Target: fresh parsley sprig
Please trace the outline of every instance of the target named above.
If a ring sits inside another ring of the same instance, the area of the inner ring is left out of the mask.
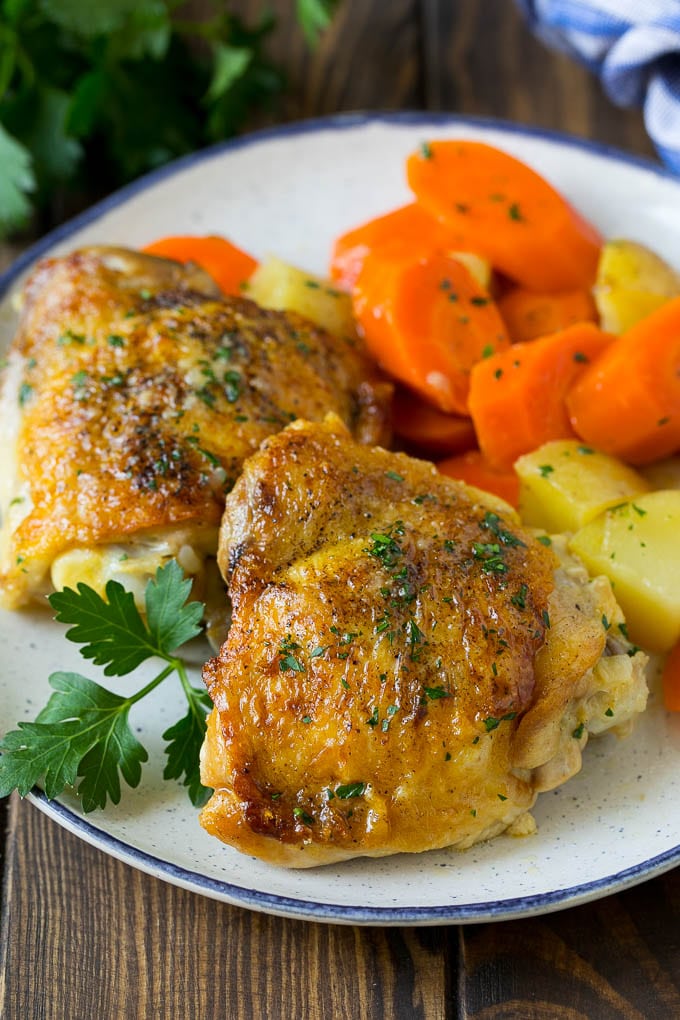
[[[103,668],[106,676],[124,676],[152,657],[166,662],[155,678],[129,696],[118,695],[78,673],[57,671],[48,678],[54,692],[34,722],[21,722],[0,741],[0,797],[16,789],[22,797],[41,780],[48,798],[54,798],[67,787],[74,787],[85,812],[104,807],[109,799],[116,805],[121,798],[121,777],[131,788],[140,784],[142,764],[149,758],[146,750],[132,732],[128,720],[130,709],[174,673],[178,677],[188,703],[188,714],[164,732],[163,739],[168,741],[163,778],[182,780],[195,807],[204,804],[210,792],[200,782],[199,753],[206,729],[205,719],[211,703],[207,693],[191,686],[184,661],[176,654],[179,647],[199,634],[204,605],[188,601],[191,585],[175,560],[160,568],[145,589],[145,618],[139,613],[132,594],[116,581],[107,582],[104,599],[85,583],[49,596],[58,621],[71,625],[65,637],[81,645],[81,655]]]

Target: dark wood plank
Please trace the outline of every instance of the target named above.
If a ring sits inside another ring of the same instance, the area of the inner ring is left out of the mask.
[[[367,929],[301,922],[253,913],[195,895],[142,874],[97,851],[46,819],[36,808],[15,798],[11,803],[6,905],[0,964],[7,983],[0,985],[0,1017],[50,1020],[108,1018],[180,1017],[184,1020],[267,1018],[322,1020],[387,1017],[397,1020],[445,1020],[446,968],[457,959],[455,930]]]
[[[425,105],[431,109],[456,111],[470,114],[503,118],[518,122],[572,133],[647,155],[654,154],[639,111],[618,109],[607,99],[594,75],[566,56],[548,49],[530,33],[515,4],[508,0],[423,0]]]
[[[460,1016],[477,1020],[513,1016],[525,1018],[569,1018],[582,1017],[612,1020],[622,1017],[640,1020],[680,1016],[680,869],[663,877],[599,902],[541,918],[465,929],[462,935],[464,957]]]
[[[272,0],[267,5],[277,17],[277,27],[268,48],[273,60],[286,69],[288,80],[286,93],[276,112],[276,119],[291,120],[351,110],[412,108],[422,106],[421,73],[420,0],[392,0],[388,3],[359,0],[343,0],[331,27],[314,51],[310,51],[291,12],[291,0]],[[254,22],[264,6],[260,0],[238,0],[230,6]],[[273,117],[259,117],[258,122],[272,121]]]

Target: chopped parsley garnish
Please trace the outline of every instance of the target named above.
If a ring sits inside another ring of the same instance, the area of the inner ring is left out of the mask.
[[[433,687],[425,686],[423,688],[423,701],[428,699],[433,701],[442,699],[450,696],[450,692],[442,686]]]
[[[305,812],[303,808],[297,806],[293,808],[293,813],[294,817],[300,820],[305,824],[310,826],[314,824],[314,818],[306,812]]]
[[[508,213],[510,219],[514,221],[522,221],[524,218],[521,212],[519,204],[516,201],[509,206]]]
[[[572,735],[576,740],[580,739],[583,735],[585,728],[585,723],[581,722],[578,727],[577,727],[572,731]]]
[[[232,370],[227,370],[224,375],[224,387],[226,399],[230,403],[234,403],[239,399],[240,393],[241,376],[239,372]]]
[[[355,782],[338,786],[335,790],[335,796],[342,800],[356,798],[364,795],[367,785],[365,782]]]
[[[33,394],[33,386],[26,382],[22,382],[19,389],[18,398],[19,405],[22,407],[28,402]]]
[[[384,471],[386,477],[396,482],[404,482],[404,477],[395,471],[391,470]]]
[[[508,568],[502,558],[502,553],[501,546],[497,543],[481,543],[473,542],[472,547],[473,555],[476,560],[480,561],[482,572],[490,574],[499,573],[503,573],[507,572]]]
[[[553,466],[549,464],[544,464],[539,466],[539,472],[542,477],[548,477],[555,470]]]
[[[420,146],[419,150],[419,154],[422,159],[429,160],[433,159],[433,151],[430,144],[427,142],[423,142]]]
[[[500,717],[495,717],[491,716],[483,719],[486,732],[490,732],[498,728],[501,722],[507,721],[511,721],[516,718],[517,713],[513,711],[506,714]]]
[[[528,587],[526,584],[522,584],[516,594],[511,597],[510,602],[517,608],[523,610],[526,608],[526,598],[528,594]]]

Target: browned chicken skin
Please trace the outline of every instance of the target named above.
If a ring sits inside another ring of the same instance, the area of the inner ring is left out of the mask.
[[[22,318],[6,372],[1,426],[5,479],[0,542],[0,597],[12,608],[49,589],[49,570],[63,553],[150,537],[171,556],[187,541],[195,553],[214,552],[225,495],[237,477],[243,461],[268,436],[298,416],[319,420],[331,407],[363,442],[383,439],[386,413],[384,384],[374,385],[371,365],[351,341],[331,337],[294,314],[266,311],[244,299],[224,298],[202,270],[123,249],[90,248],[40,263],[27,284]],[[182,533],[174,545],[168,535]]]
[[[220,541],[220,563],[233,603],[233,625],[218,657],[207,663],[203,676],[215,704],[202,756],[203,781],[216,790],[200,819],[207,830],[240,849],[274,863],[301,868],[360,855],[374,856],[454,845],[462,848],[514,825],[521,829],[538,791],[556,785],[578,770],[589,727],[602,730],[613,714],[619,725],[645,706],[644,657],[616,653],[619,688],[597,674],[608,640],[601,618],[621,619],[607,582],[588,583],[579,567],[558,557],[523,528],[505,503],[439,475],[432,465],[380,449],[359,447],[336,418],[321,425],[297,422],[269,441],[245,464],[244,473],[227,500]]]

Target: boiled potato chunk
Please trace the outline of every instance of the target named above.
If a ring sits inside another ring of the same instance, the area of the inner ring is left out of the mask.
[[[680,490],[660,490],[642,495],[619,506],[611,508],[576,533],[569,542],[569,550],[580,557],[591,575],[604,574],[611,580],[614,593],[626,618],[629,636],[633,642],[653,651],[666,652],[680,639]]]
[[[680,456],[675,456],[643,466],[639,468],[640,473],[643,475],[653,489],[680,489]]]
[[[334,287],[331,281],[307,272],[274,257],[269,257],[261,263],[249,280],[246,295],[263,307],[297,312],[332,334],[345,337],[356,336],[350,295]]]
[[[593,294],[603,329],[618,334],[624,332],[673,297],[680,294],[680,275],[653,251],[638,243],[625,240],[614,240],[606,243],[601,252]]]
[[[492,267],[490,262],[486,259],[474,253],[459,251],[453,251],[449,253],[451,257],[462,263],[467,269],[470,274],[480,286],[486,291],[490,291],[492,280]]]
[[[519,508],[522,519],[526,524],[552,532],[577,531],[609,507],[650,490],[651,486],[640,474],[616,458],[597,451],[576,440],[561,440],[545,443],[534,451],[519,458],[514,465],[520,480]]]

